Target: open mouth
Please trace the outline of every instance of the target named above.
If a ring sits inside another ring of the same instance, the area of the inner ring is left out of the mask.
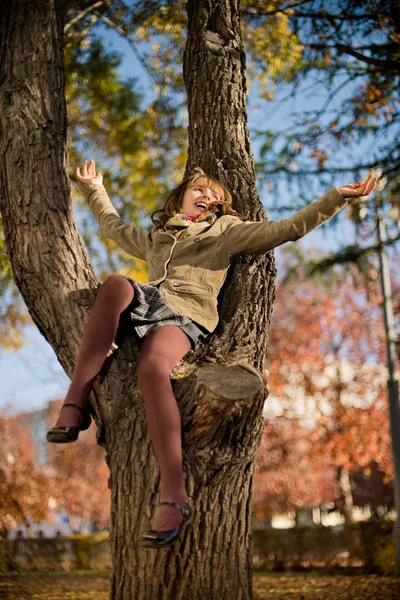
[[[206,210],[207,206],[208,205],[204,202],[199,202],[195,204],[196,207],[202,209],[202,210]]]

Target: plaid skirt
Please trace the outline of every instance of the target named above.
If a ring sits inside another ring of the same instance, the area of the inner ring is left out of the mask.
[[[130,282],[134,289],[135,295],[133,301],[125,310],[121,316],[124,323],[123,327],[124,331],[126,322],[139,343],[153,331],[167,325],[174,325],[181,328],[190,340],[193,349],[200,338],[206,338],[209,334],[208,330],[193,321],[189,318],[170,307],[162,297],[157,287],[146,284],[138,283],[128,277],[124,277]],[[118,347],[115,343],[111,349]]]

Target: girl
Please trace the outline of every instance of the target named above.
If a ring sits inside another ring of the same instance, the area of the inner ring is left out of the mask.
[[[151,216],[156,228],[151,232],[123,223],[103,187],[101,173],[97,173],[92,160],[76,170],[77,182],[103,232],[129,254],[148,261],[149,285],[140,284],[129,278],[112,274],[101,286],[83,333],[70,386],[55,427],[48,432],[47,441],[57,443],[74,442],[80,431],[90,427],[90,416],[87,408],[88,398],[93,382],[113,344],[122,313],[129,318],[140,352],[138,381],[144,403],[148,430],[160,470],[160,501],[150,529],[141,539],[141,545],[158,548],[172,543],[191,516],[182,470],[181,429],[180,414],[168,374],[188,351],[215,329],[218,322],[217,297],[226,277],[232,256],[240,254],[263,254],[286,242],[299,239],[332,217],[348,203],[348,199],[370,194],[378,181],[371,174],[365,181],[329,190],[323,197],[287,219],[280,221],[241,222],[232,207],[232,197],[224,185],[198,168],[169,194],[164,207]]]

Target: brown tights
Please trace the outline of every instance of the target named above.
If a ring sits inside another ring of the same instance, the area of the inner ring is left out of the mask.
[[[177,326],[164,326],[148,335],[141,345],[138,375],[138,381],[144,402],[148,431],[160,470],[160,501],[169,500],[185,506],[187,499],[182,470],[182,450],[180,414],[170,381],[169,374],[172,369],[191,348],[189,337]],[[80,405],[84,411],[92,385],[115,339],[121,313],[129,306],[134,296],[133,286],[123,277],[118,275],[111,275],[101,286],[83,333],[71,382],[64,403],[72,402]],[[166,530],[175,527],[182,519],[182,513],[178,509],[168,506],[159,506],[151,525],[153,529]],[[61,411],[56,426],[76,426],[80,419],[80,413],[72,407],[66,407]]]

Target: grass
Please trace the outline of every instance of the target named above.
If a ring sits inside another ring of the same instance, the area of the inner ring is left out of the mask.
[[[264,573],[256,572],[254,576],[254,600],[400,600],[400,578],[374,575],[328,575],[321,572],[301,573]],[[77,571],[65,572],[45,571],[43,572],[14,572],[0,573],[0,600],[109,600],[110,571]]]

